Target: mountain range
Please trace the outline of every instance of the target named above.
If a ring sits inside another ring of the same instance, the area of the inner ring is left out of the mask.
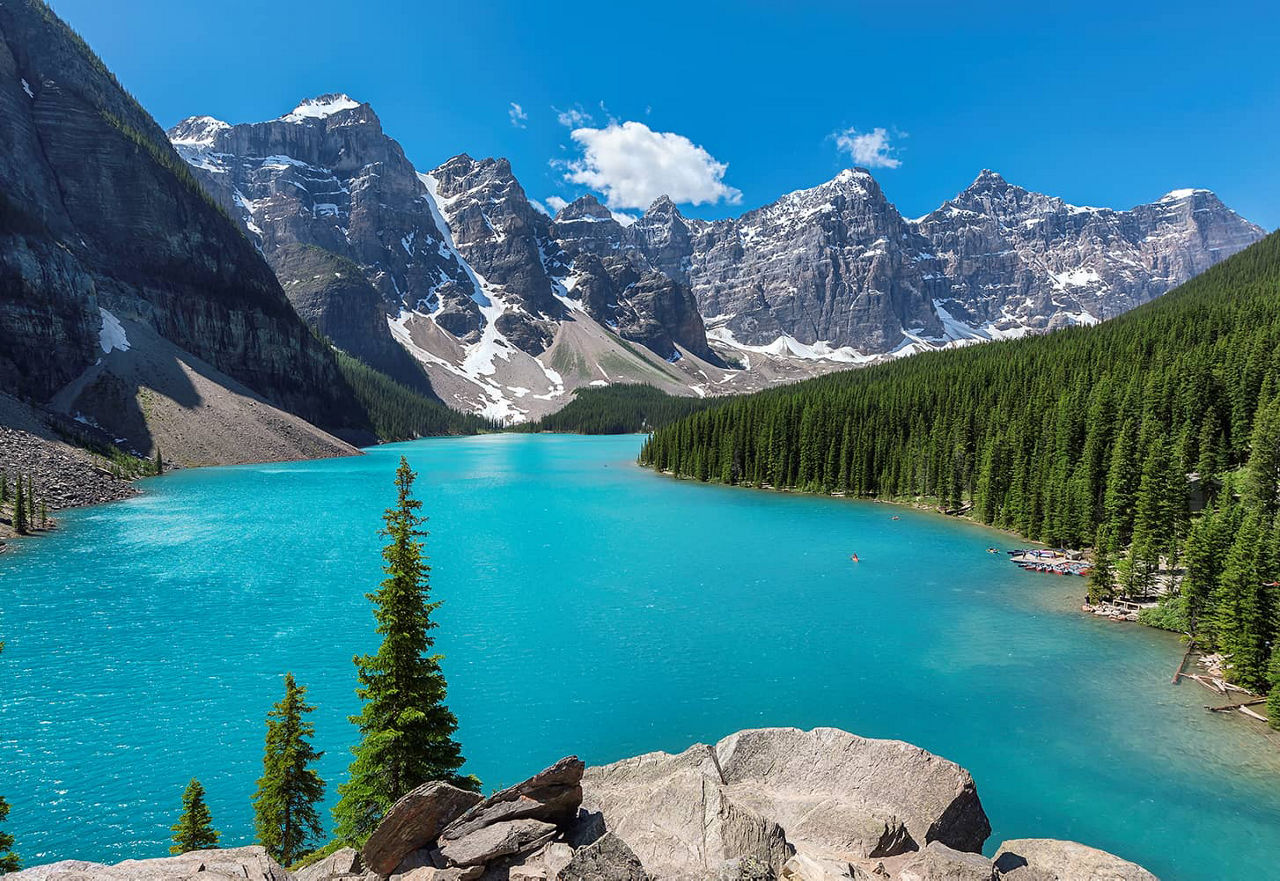
[[[425,173],[415,169],[369,105],[335,93],[306,100],[278,119],[234,126],[206,116],[186,118],[167,134],[212,196],[237,220],[276,271],[287,294],[306,319],[347,351],[408,383],[423,384],[401,354],[408,351],[445,402],[502,420],[519,422],[558,409],[576,387],[643,381],[672,392],[703,395],[745,391],[822,372],[980,340],[1011,338],[1110,318],[1169,290],[1264,235],[1205,189],[1182,189],[1126,211],[1078,206],[1018,187],[987,169],[954,198],[920,219],[903,218],[868,171],[857,167],[736,218],[709,221],[686,217],[664,196],[637,219],[616,214],[587,194],[550,215],[526,194],[506,160],[457,156]]]
[[[74,442],[147,454],[162,447],[173,464],[204,464],[350,452],[347,442],[425,431],[420,417],[399,418],[435,400],[504,422],[527,421],[561,408],[580,387],[639,382],[688,397],[741,392],[920,351],[1104,320],[1160,294],[1263,235],[1205,190],[1179,190],[1128,211],[1079,207],[1019,188],[990,172],[923,219],[903,218],[867,171],[855,168],[738,217],[712,221],[685,217],[670,199],[660,197],[640,218],[618,215],[587,194],[551,214],[527,195],[506,160],[459,155],[425,172],[412,163],[369,106],[340,94],[310,98],[276,120],[235,125],[195,116],[164,132],[75,33],[38,0],[6,0],[0,11],[0,393]],[[390,387],[383,374],[421,395]]]

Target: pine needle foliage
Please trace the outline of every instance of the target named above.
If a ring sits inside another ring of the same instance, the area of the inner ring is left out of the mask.
[[[277,862],[287,866],[299,861],[324,834],[316,805],[323,799],[326,785],[312,766],[322,755],[311,743],[315,727],[305,717],[316,709],[305,702],[306,688],[298,685],[291,672],[285,676],[285,694],[267,714],[263,769],[253,800],[257,840]]]
[[[383,550],[385,578],[376,592],[369,594],[382,641],[376,654],[356,656],[358,695],[363,703],[361,714],[350,719],[361,731],[347,782],[339,786],[340,800],[334,809],[337,839],[359,847],[394,801],[426,781],[444,780],[465,788],[479,789],[476,778],[457,774],[464,762],[459,743],[454,738],[458,722],[445,703],[446,683],[431,633],[437,625],[430,616],[441,604],[430,599],[429,567],[423,552],[422,503],[411,495],[416,476],[403,456],[395,475],[397,503],[385,511],[383,535],[390,540]]]

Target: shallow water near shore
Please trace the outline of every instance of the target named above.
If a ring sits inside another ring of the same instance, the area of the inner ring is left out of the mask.
[[[0,557],[0,791],[14,807],[7,824],[27,865],[68,858],[108,861],[164,855],[186,781],[201,778],[225,846],[252,839],[251,795],[261,768],[263,718],[289,670],[307,687],[331,796],[344,775],[355,734],[352,655],[376,647],[367,592],[380,581],[380,512],[393,498],[392,476],[401,454],[410,458],[427,515],[439,644],[469,769],[490,788],[512,784],[571,752],[594,764],[657,749],[674,751],[748,727],[834,725],[868,736],[906,739],[971,770],[994,829],[988,852],[1008,837],[1076,839],[1138,861],[1166,879],[1267,877],[1280,853],[1280,749],[1247,723],[1206,713],[1202,706],[1226,702],[1195,683],[1169,684],[1182,650],[1175,636],[1079,614],[1084,580],[1022,573],[987,546],[1009,547],[1008,536],[934,515],[876,504],[676,482],[635,467],[640,438],[501,435],[389,445],[350,459],[184,471],[148,483],[138,499],[64,514],[62,530]]]

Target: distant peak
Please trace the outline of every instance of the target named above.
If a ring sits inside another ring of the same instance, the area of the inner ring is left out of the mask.
[[[166,132],[172,144],[180,146],[201,147],[211,146],[220,132],[228,130],[232,127],[227,123],[207,115],[189,117],[181,121]]]
[[[1008,181],[1000,174],[992,170],[984,168],[978,175],[967,189],[971,191],[980,191],[1004,188],[1009,186]]]
[[[676,205],[669,196],[664,194],[656,198],[651,204],[645,213],[668,213],[676,211]]]
[[[558,221],[562,221],[586,219],[597,220],[608,220],[613,219],[612,213],[591,194],[586,194],[561,208],[554,217]]]
[[[343,111],[355,109],[362,105],[344,93],[331,93],[303,100],[292,111],[281,118],[291,122],[300,122],[306,119],[322,119]]]
[[[857,166],[840,171],[832,180],[832,183],[839,183],[843,184],[867,179],[872,177],[871,173],[867,169]]]

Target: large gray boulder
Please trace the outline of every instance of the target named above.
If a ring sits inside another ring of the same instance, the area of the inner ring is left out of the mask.
[[[294,874],[295,881],[333,881],[333,879],[349,879],[361,877],[364,873],[363,865],[359,852],[349,847],[344,847]]]
[[[578,849],[571,860],[555,877],[562,881],[596,881],[601,878],[613,881],[648,881],[649,877],[634,852],[616,835],[607,833],[589,845]]]
[[[583,780],[583,817],[601,813],[604,827],[625,841],[652,875],[664,878],[717,878],[732,866],[764,866],[777,877],[795,851],[819,861],[845,861],[896,856],[938,841],[960,851],[978,851],[991,830],[970,775],[955,764],[902,742],[866,739],[835,729],[774,728],[738,732],[711,746],[698,744],[678,755],[654,753],[587,770]]]
[[[676,879],[718,878],[724,863],[748,859],[769,865],[779,872],[789,855],[783,830],[775,823],[727,796],[712,747],[700,743],[677,755],[657,752],[586,770],[583,781],[583,806],[588,816],[597,812],[603,815],[605,827],[624,841],[639,858],[645,869],[654,877]]]
[[[979,854],[957,851],[935,840],[912,857],[898,870],[897,881],[991,881],[993,869],[992,861]]]
[[[431,781],[420,786],[400,798],[391,808],[366,842],[361,853],[364,865],[378,874],[389,875],[397,868],[406,856],[434,841],[447,826],[466,811],[483,800],[479,794],[464,790],[442,781]]]
[[[228,878],[237,881],[292,881],[292,876],[269,856],[262,846],[197,851],[168,858],[145,860],[129,860],[111,866],[79,861],[66,861],[40,866],[5,876],[10,881],[223,881]]]
[[[447,826],[440,834],[441,847],[494,823],[522,819],[535,819],[558,826],[568,825],[576,817],[582,798],[581,782],[584,770],[584,763],[574,755],[562,759],[526,781],[501,791],[471,806]]]
[[[787,832],[788,840],[800,849],[867,857],[891,856],[938,840],[959,851],[979,852],[990,831],[990,824],[980,804],[972,776],[958,765],[904,742],[863,738],[838,729],[773,728],[742,731],[718,742],[714,752],[729,793],[739,802],[778,822]]]
[[[1048,839],[1020,839],[1003,842],[995,856],[993,878],[1011,881],[1158,881],[1155,875],[1138,865],[1106,852],[1074,842]]]
[[[476,829],[450,841],[441,841],[440,852],[451,866],[477,866],[484,865],[500,857],[515,856],[534,852],[547,843],[556,832],[556,826],[536,819],[526,818],[499,822]]]

